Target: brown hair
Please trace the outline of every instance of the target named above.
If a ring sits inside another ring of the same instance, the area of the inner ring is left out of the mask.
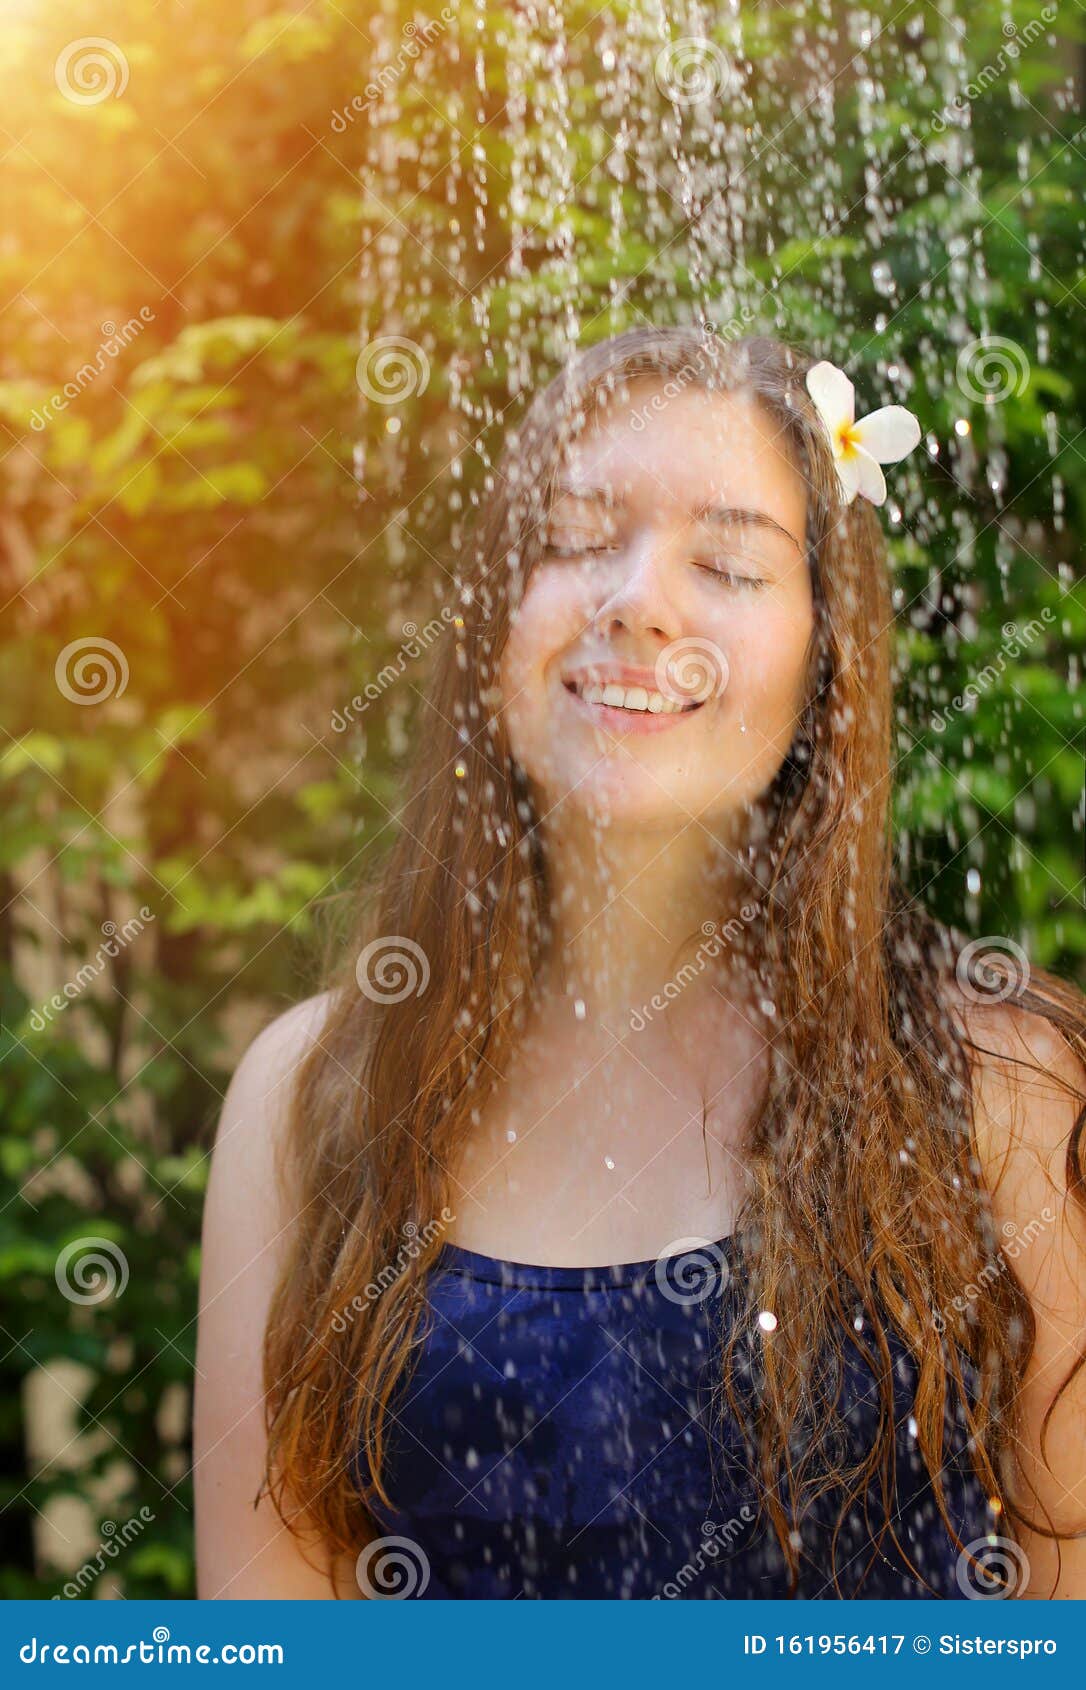
[[[512,611],[540,551],[539,532],[565,445],[636,376],[756,394],[808,484],[808,553],[816,605],[804,708],[790,753],[752,819],[746,863],[760,912],[729,957],[757,983],[770,1055],[769,1079],[743,1147],[753,1179],[735,1233],[753,1241],[746,1316],[728,1334],[718,1401],[743,1418],[739,1345],[759,1309],[776,1311],[774,1343],[763,1345],[752,1444],[765,1509],[794,1582],[798,1561],[789,1512],[832,1483],[845,1489],[839,1524],[877,1481],[890,1537],[912,1565],[894,1530],[894,1396],[888,1320],[915,1359],[917,1443],[945,1523],[953,1533],[941,1480],[947,1405],[959,1401],[975,1469],[988,1497],[1007,1510],[999,1468],[1012,1437],[1011,1409],[1034,1344],[1033,1312],[1015,1273],[984,1271],[999,1247],[973,1141],[972,1068],[979,1048],[948,1009],[961,942],[907,898],[892,871],[890,831],[892,608],[881,523],[867,501],[841,505],[826,434],[803,384],[810,359],[773,338],[726,341],[698,328],[640,328],[579,352],[531,404],[492,478],[450,630],[442,635],[401,826],[333,992],[323,1028],[297,1073],[283,1174],[295,1219],[265,1338],[269,1488],[282,1514],[287,1494],[334,1550],[355,1554],[367,1537],[366,1501],[390,1502],[382,1479],[387,1413],[422,1331],[424,1280],[439,1250],[451,1167],[518,1033],[549,930],[537,817],[505,737],[496,677]],[[843,1471],[834,1453],[835,1401],[818,1357],[844,1358],[849,1346],[867,1359],[878,1385],[879,1433],[862,1466]],[[1086,1055],[1086,999],[1057,978],[1034,969],[1014,1000],[1058,1027],[1079,1056]],[[355,960],[382,940],[388,964],[429,971],[425,990],[361,992]],[[1068,1188],[1083,1197],[1082,1108],[1067,1147]],[[985,1289],[966,1319],[959,1291],[973,1281]],[[970,1401],[962,1358],[975,1370]]]

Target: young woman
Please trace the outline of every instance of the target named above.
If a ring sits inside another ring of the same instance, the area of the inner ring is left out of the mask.
[[[1086,1180],[1086,1004],[1055,977],[971,956],[903,893],[890,868],[892,603],[879,518],[883,462],[900,457],[918,431],[898,407],[854,425],[847,378],[767,338],[726,343],[694,329],[637,330],[580,353],[532,405],[493,478],[470,566],[456,578],[396,842],[337,983],[269,1026],[242,1061],[223,1110],[207,1206],[196,1415],[198,1559],[201,1595],[619,1598],[1086,1596]]]

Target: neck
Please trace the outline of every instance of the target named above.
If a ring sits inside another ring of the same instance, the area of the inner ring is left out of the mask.
[[[705,826],[693,821],[673,832],[599,827],[581,812],[571,816],[565,807],[542,829],[552,925],[541,985],[546,994],[579,1000],[593,1017],[623,1016],[661,991],[682,961],[708,942],[707,923],[719,929],[753,896],[735,854],[735,839],[714,837]],[[728,973],[727,951],[723,948],[715,977]]]

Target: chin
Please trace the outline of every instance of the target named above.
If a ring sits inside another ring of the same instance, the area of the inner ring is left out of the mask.
[[[598,766],[579,780],[575,776],[562,786],[562,796],[558,801],[563,809],[573,809],[601,827],[675,832],[690,824],[691,817],[697,815],[699,795],[687,790],[681,777],[672,783],[665,778],[650,778],[640,769]]]

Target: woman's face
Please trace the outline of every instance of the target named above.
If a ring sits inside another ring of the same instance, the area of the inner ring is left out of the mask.
[[[657,377],[631,381],[626,404],[614,403],[592,421],[567,453],[543,538],[547,549],[531,575],[512,623],[501,666],[502,695],[511,749],[528,776],[542,814],[572,803],[603,822],[675,829],[691,820],[732,817],[769,786],[792,742],[802,704],[806,653],[813,626],[812,592],[805,551],[807,489],[769,415],[749,393],[712,394],[694,386],[667,398]]]

